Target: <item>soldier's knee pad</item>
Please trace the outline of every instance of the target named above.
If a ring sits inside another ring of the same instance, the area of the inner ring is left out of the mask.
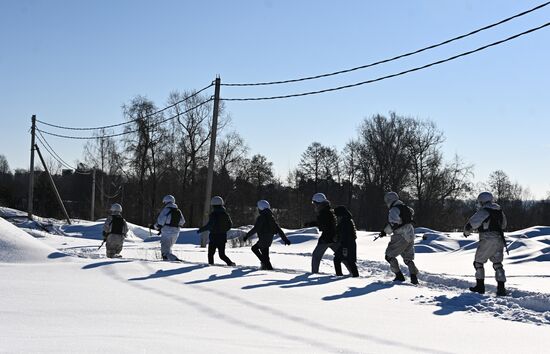
[[[498,263],[493,263],[493,269],[496,270],[503,269],[503,264],[500,262],[496,262]]]
[[[474,261],[473,264],[474,268],[477,269],[483,269],[484,267],[483,263],[481,263]]]

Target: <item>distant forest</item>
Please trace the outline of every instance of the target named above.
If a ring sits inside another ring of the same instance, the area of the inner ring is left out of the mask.
[[[481,190],[491,191],[507,213],[510,231],[530,226],[550,224],[550,199],[534,201],[520,185],[511,181],[505,172],[497,170],[483,183],[473,183],[473,166],[456,156],[446,160],[442,153],[444,134],[431,121],[412,118],[392,113],[385,115],[378,114],[364,119],[355,134],[341,151],[320,142],[312,142],[302,154],[298,165],[283,181],[274,177],[273,165],[268,156],[250,154],[245,141],[238,133],[229,129],[230,116],[224,112],[222,105],[216,152],[213,194],[222,196],[236,226],[254,223],[256,200],[267,199],[283,227],[299,228],[315,218],[310,197],[317,192],[325,193],[334,206],[345,205],[350,209],[359,229],[380,230],[386,222],[387,210],[383,202],[384,191],[397,191],[404,201],[414,208],[417,225],[448,231],[462,228],[467,218],[475,209],[475,198]],[[123,109],[128,134],[119,139],[105,137],[113,132],[104,129],[96,132],[97,139],[91,140],[84,146],[83,157],[75,170],[65,168],[54,159],[47,157],[47,163],[71,218],[89,219],[92,193],[91,167],[96,170],[95,218],[104,217],[109,206],[116,201],[124,207],[123,215],[130,221],[142,225],[151,224],[160,208],[162,196],[173,193],[187,221],[186,227],[200,227],[204,202],[210,134],[212,102],[185,113],[187,109],[206,99],[198,95],[163,112],[155,113],[158,109],[153,102],[143,97],[135,97]],[[26,211],[29,171],[20,169],[11,171],[5,156],[0,155],[0,205]],[[63,218],[45,173],[40,168],[35,174],[34,201],[35,214],[47,217]],[[173,92],[167,104],[175,103],[194,94]],[[164,119],[176,113],[179,119]]]

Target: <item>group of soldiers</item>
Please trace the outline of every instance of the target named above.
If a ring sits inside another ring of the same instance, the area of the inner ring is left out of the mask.
[[[315,193],[312,198],[312,204],[316,213],[316,221],[309,225],[318,227],[321,234],[312,255],[311,273],[318,273],[321,261],[326,251],[330,248],[334,253],[334,268],[337,276],[342,276],[342,262],[352,277],[358,277],[357,261],[356,228],[350,211],[344,206],[333,207],[324,193]],[[507,224],[505,214],[489,192],[482,192],[477,199],[477,211],[468,221],[464,228],[463,236],[467,237],[476,229],[479,233],[479,241],[474,260],[476,283],[470,290],[480,294],[485,294],[485,280],[484,264],[490,259],[496,274],[498,296],[508,295],[505,288],[506,278],[502,263],[505,244],[503,231]],[[414,245],[415,236],[414,223],[414,210],[405,204],[395,192],[387,192],[383,198],[388,210],[387,224],[377,237],[391,236],[385,252],[385,258],[395,276],[394,282],[405,282],[405,277],[396,258],[400,255],[408,268],[411,284],[418,284],[418,270],[414,261],[415,256]],[[261,269],[273,270],[268,251],[276,234],[286,246],[292,244],[275,219],[268,201],[262,200],[257,202],[258,216],[252,229],[243,238],[244,242],[256,233],[258,241],[250,248],[260,261]],[[228,232],[232,226],[232,221],[224,205],[224,200],[218,195],[211,199],[212,210],[207,224],[198,229],[198,233],[209,231],[208,263],[213,266],[216,249],[221,259],[229,266],[236,265],[225,253]],[[172,195],[168,195],[163,198],[164,207],[159,214],[156,223],[151,226],[160,231],[161,256],[164,261],[180,261],[173,253],[172,248],[178,237],[181,228],[185,224],[185,220]],[[122,206],[114,203],[104,224],[103,236],[106,242],[107,258],[119,257],[128,227],[122,216]]]

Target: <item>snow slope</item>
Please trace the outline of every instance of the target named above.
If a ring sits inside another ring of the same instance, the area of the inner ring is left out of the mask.
[[[0,263],[26,263],[43,262],[52,259],[60,258],[65,256],[63,253],[59,252],[54,248],[46,245],[2,218],[0,218]]]
[[[206,251],[190,241],[197,242],[196,229],[185,229],[179,238],[187,238],[173,247],[184,263],[158,262],[159,245],[155,238],[125,243],[121,260],[106,259],[99,246],[94,223],[80,222],[72,227],[61,225],[64,234],[46,234],[17,249],[30,252],[39,244],[50,251],[56,249],[72,256],[63,258],[67,262],[53,262],[46,256],[41,263],[0,263],[0,352],[83,353],[219,353],[278,353],[282,351],[294,353],[383,353],[454,353],[477,352],[494,353],[547,352],[550,345],[550,287],[546,257],[550,237],[548,228],[537,227],[510,234],[511,251],[505,262],[511,296],[497,299],[491,267],[487,265],[488,291],[485,295],[471,294],[466,288],[473,282],[472,262],[477,237],[465,239],[459,234],[417,228],[417,263],[421,271],[420,286],[393,283],[384,255],[387,237],[373,242],[374,233],[358,232],[358,266],[361,278],[333,277],[332,256],[328,251],[322,261],[320,274],[309,274],[312,251],[318,239],[317,229],[288,230],[291,247],[274,242],[271,257],[276,271],[260,271],[258,261],[248,247],[228,248],[227,253],[239,267],[205,266]],[[1,239],[23,239],[21,231],[0,222]]]

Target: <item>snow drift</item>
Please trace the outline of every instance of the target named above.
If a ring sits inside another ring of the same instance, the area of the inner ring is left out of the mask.
[[[64,254],[38,240],[2,218],[0,218],[0,263],[35,263],[47,261],[49,259],[64,257]]]

